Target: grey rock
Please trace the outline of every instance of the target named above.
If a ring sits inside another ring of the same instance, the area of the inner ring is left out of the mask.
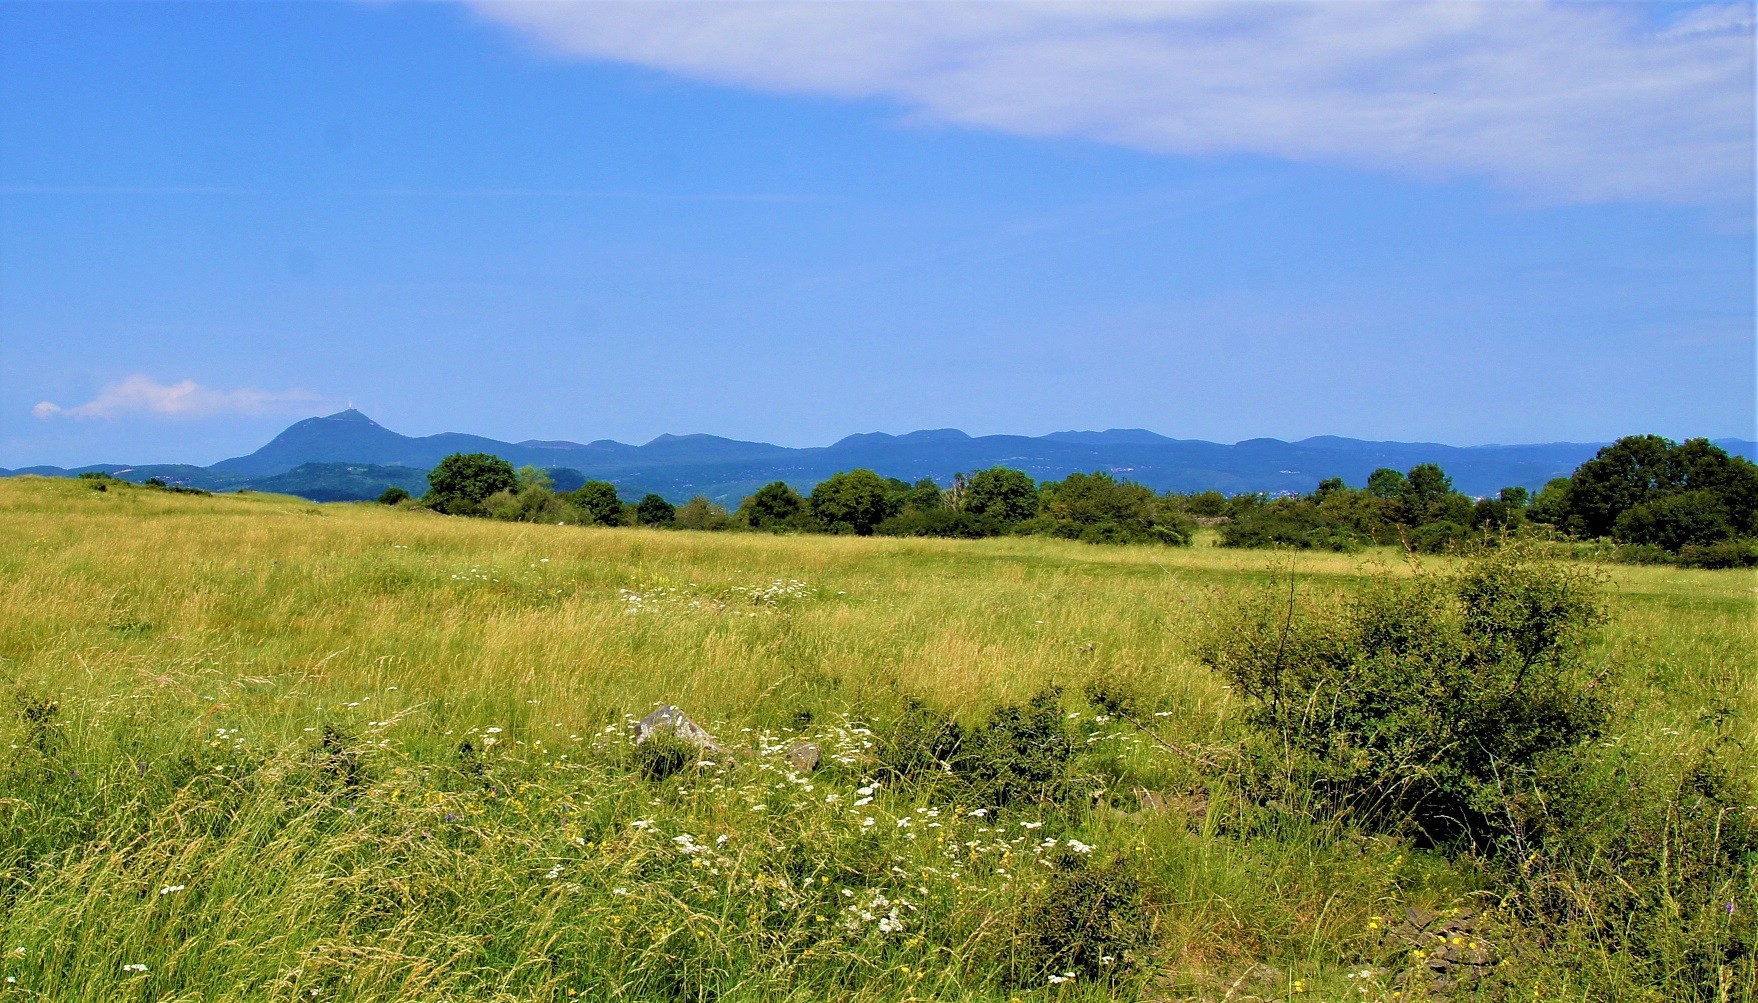
[[[728,751],[707,731],[686,716],[680,709],[668,704],[661,706],[640,721],[636,727],[636,743],[640,744],[660,735],[669,734],[706,751],[723,755]]]
[[[795,770],[800,773],[809,773],[815,771],[820,764],[822,756],[820,748],[815,742],[800,741],[792,744],[784,755],[785,761]]]

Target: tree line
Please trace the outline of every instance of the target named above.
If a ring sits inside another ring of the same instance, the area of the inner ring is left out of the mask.
[[[1101,470],[1040,483],[1024,472],[1000,466],[954,477],[947,486],[925,478],[912,483],[864,469],[836,473],[803,494],[782,480],[761,487],[731,511],[701,495],[678,507],[656,493],[626,502],[612,483],[592,479],[573,491],[558,492],[545,472],[482,453],[448,455],[429,475],[429,490],[418,502],[398,487],[387,491],[380,502],[414,504],[445,513],[517,521],[688,529],[964,538],[1038,534],[1095,543],[1189,544],[1200,525],[1217,526],[1221,546],[1346,550],[1394,544],[1419,552],[1438,552],[1522,535],[1609,542],[1621,559],[1719,566],[1758,566],[1758,467],[1700,438],[1678,443],[1656,436],[1630,436],[1603,448],[1569,477],[1551,480],[1535,497],[1522,486],[1504,487],[1494,497],[1474,498],[1461,493],[1438,464],[1420,464],[1407,471],[1379,468],[1358,488],[1332,477],[1306,495],[1159,492]]]

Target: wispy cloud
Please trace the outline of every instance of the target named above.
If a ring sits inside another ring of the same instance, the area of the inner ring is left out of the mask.
[[[319,401],[318,396],[305,391],[264,391],[252,389],[219,390],[203,387],[191,380],[162,385],[146,375],[135,374],[104,388],[93,400],[67,408],[46,400],[33,406],[32,413],[36,418],[108,419],[139,415],[182,418],[195,418],[227,415],[260,416],[280,413]]]
[[[476,12],[561,54],[642,65],[695,78],[765,90],[893,100],[925,119],[1035,136],[1077,137],[1183,156],[1259,155],[1436,178],[1481,177],[1512,191],[1560,202],[1620,201],[1711,202],[1750,198],[1753,183],[1754,35],[1752,7],[1744,2],[1681,8],[1614,4],[1421,2],[1025,4],[583,4],[473,0]]]

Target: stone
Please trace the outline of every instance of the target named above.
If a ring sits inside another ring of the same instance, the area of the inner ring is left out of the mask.
[[[686,716],[679,708],[668,704],[661,706],[639,722],[636,727],[636,743],[641,744],[659,735],[670,734],[681,740],[711,753],[724,754],[728,752],[711,734]]]
[[[815,743],[808,741],[799,741],[792,744],[784,754],[785,761],[798,773],[810,773],[816,770],[822,759],[820,747]]]

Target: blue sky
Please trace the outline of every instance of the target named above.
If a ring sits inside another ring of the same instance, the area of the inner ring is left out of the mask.
[[[974,434],[1136,426],[1215,441],[1322,434],[1470,443],[1755,434],[1752,6],[1283,4],[1048,8],[1023,5],[614,6],[312,3],[259,5],[0,5],[0,465],[216,460],[252,449],[292,420],[354,404],[399,432],[635,441],[694,430],[806,446],[854,432],[956,426]]]

